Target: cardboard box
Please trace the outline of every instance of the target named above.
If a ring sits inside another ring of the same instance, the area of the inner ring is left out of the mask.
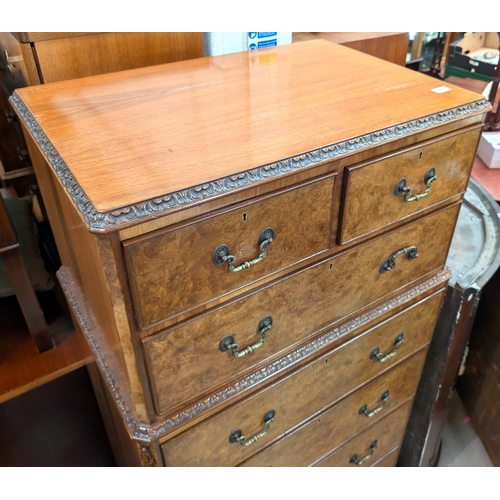
[[[497,32],[469,32],[465,34],[463,39],[450,43],[448,64],[454,67],[493,78],[494,72],[499,60],[499,38]]]
[[[480,141],[477,152],[477,156],[490,168],[500,168],[500,132],[483,132]]]

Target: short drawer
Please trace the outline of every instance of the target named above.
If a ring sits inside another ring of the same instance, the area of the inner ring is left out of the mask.
[[[239,375],[253,366],[301,339],[300,316],[295,317],[295,310],[281,310],[279,301],[276,306],[269,304],[267,311],[274,319],[271,329],[265,332],[266,341],[252,353],[237,358],[230,350],[221,353],[220,344],[231,332],[238,343],[242,340],[251,343],[262,338],[252,330],[257,330],[257,324],[251,325],[251,319],[256,314],[250,311],[247,315],[235,311],[229,306],[148,340],[144,343],[147,365],[156,407],[161,411],[182,403],[188,404],[188,397],[198,396]],[[334,362],[337,367],[337,389],[342,390],[369,379],[426,344],[432,334],[442,298],[442,292],[423,301],[338,348]],[[244,350],[245,344],[241,344],[240,352]],[[294,320],[297,326],[292,327]]]
[[[329,248],[335,174],[328,177],[306,183],[254,202],[241,204],[236,207],[213,216],[172,229],[163,230],[124,242],[124,251],[138,323],[144,328],[188,310],[290,266],[305,259],[325,251]],[[265,258],[250,267],[244,264],[259,259],[265,250]],[[234,257],[233,272],[229,268],[228,257]]]
[[[340,367],[335,361],[335,353],[321,358],[290,376],[214,416],[182,434],[161,445],[166,466],[229,466],[239,464],[264,447],[268,445],[343,396],[351,390],[356,389],[356,382],[352,383],[351,387],[336,374]],[[362,429],[371,418],[358,412],[366,403],[368,411],[383,404],[388,408],[393,407],[413,394],[417,386],[426,352],[425,348],[417,353],[404,363],[390,370],[373,384],[371,391],[364,393],[349,409],[350,414],[354,413],[352,421],[345,422],[344,434],[351,435],[354,422]],[[248,445],[241,445],[241,436],[245,436]],[[389,398],[383,403],[383,395],[388,392]],[[325,453],[334,447],[333,442]]]
[[[413,396],[416,390],[419,376],[417,372],[410,375],[410,367],[420,366],[420,358],[423,363],[423,352],[413,360],[409,360],[371,383],[358,390],[354,394],[320,415],[307,424],[256,455],[241,465],[247,467],[299,467],[310,466],[340,446],[354,436],[386,415]],[[398,377],[411,376],[407,381],[398,381]],[[373,416],[369,417],[370,411],[374,412]],[[393,448],[399,444],[394,442]]]
[[[481,131],[480,127],[468,131],[424,143],[380,160],[351,167],[345,168],[341,222],[339,226],[338,241],[340,245],[359,239],[461,193],[466,190],[470,172]],[[417,195],[425,194],[428,188],[428,195],[411,201]],[[433,168],[436,180],[429,181],[433,176]],[[409,192],[405,195],[404,188],[409,188]]]
[[[412,403],[409,402],[368,429],[328,457],[320,462],[317,466],[324,467],[345,467],[368,466],[375,465],[378,460],[386,455],[392,450],[399,445],[403,437]]]

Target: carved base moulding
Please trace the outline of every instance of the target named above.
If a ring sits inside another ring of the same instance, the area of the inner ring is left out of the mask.
[[[97,339],[95,321],[92,320],[92,314],[86,304],[79,286],[72,276],[70,269],[64,266],[58,271],[57,275],[67,299],[73,310],[80,327],[88,342],[99,368],[123,419],[131,438],[146,443],[162,438],[179,426],[215,408],[228,399],[247,389],[311,356],[348,333],[353,333],[398,307],[408,304],[416,297],[446,283],[451,277],[451,271],[447,267],[433,276],[379,305],[346,322],[339,325],[289,353],[230,385],[202,399],[184,410],[169,416],[151,425],[141,424],[124,392],[119,385],[113,369],[109,363],[105,352]],[[145,446],[142,454],[150,455]]]

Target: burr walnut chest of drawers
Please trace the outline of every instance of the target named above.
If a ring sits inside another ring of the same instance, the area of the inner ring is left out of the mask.
[[[103,389],[102,405],[112,441],[123,464],[172,466],[394,466],[450,271],[444,265],[489,102],[480,96],[433,79],[327,41],[317,40],[263,50],[194,60],[18,90],[10,100],[21,120],[63,263],[58,275],[76,322],[87,337],[102,376],[94,382]]]

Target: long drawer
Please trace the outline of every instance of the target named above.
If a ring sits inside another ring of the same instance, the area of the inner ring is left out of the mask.
[[[395,290],[444,265],[459,206],[451,207],[348,252],[313,266],[205,315],[144,340],[144,350],[154,404],[158,414],[162,414],[177,405],[188,402],[189,396],[205,394],[233,378],[288,349],[299,341],[303,341],[318,331],[381,298],[391,290]],[[262,322],[266,317],[272,321],[271,329],[265,331],[265,342],[251,354],[236,358],[228,345],[237,344],[239,352],[261,341]],[[409,253],[395,257],[393,270],[387,271],[380,267],[399,251],[414,245],[419,257],[408,261]]]
[[[419,376],[411,375],[411,369],[423,362],[423,352],[393,370],[360,389],[349,397],[318,416],[313,420],[245,462],[243,466],[259,467],[266,466],[281,466],[302,467],[311,465],[384,416],[412,396],[416,390]],[[398,377],[408,377],[407,386],[402,382],[398,381]],[[400,443],[395,442],[391,449],[395,447]]]
[[[365,237],[378,230],[444,201],[465,191],[480,134],[482,128],[475,127],[474,129],[427,142],[375,161],[346,168],[344,178],[343,206],[338,241],[342,244]],[[417,200],[414,195],[425,195]]]
[[[166,466],[232,466],[242,462],[258,451],[327,407],[356,388],[356,382],[342,384],[342,379],[337,374],[338,365],[335,361],[335,352],[317,360],[301,370],[239,403],[180,435],[161,445]],[[340,414],[345,417],[344,432],[346,438],[353,432],[352,428],[357,425],[360,430],[369,423],[370,418],[358,412],[366,403],[368,411],[382,404],[388,408],[394,407],[413,395],[417,385],[426,350],[420,351],[400,365],[390,370],[379,378],[367,389],[355,393],[356,395]],[[267,433],[257,440],[251,438],[262,433],[267,429]],[[326,453],[335,445],[333,436]],[[241,435],[245,437],[246,444],[242,444]]]
[[[387,416],[352,440],[328,457],[320,462],[317,466],[324,467],[346,467],[367,466],[376,465],[377,461],[391,451],[394,447],[399,445],[403,437],[412,402],[409,402],[391,414]]]
[[[329,248],[335,173],[325,178],[309,182],[253,202],[247,202],[213,216],[172,229],[168,229],[124,242],[124,251],[138,323],[144,328],[223,295],[307,258],[325,251]],[[230,271],[228,257],[234,257],[233,268],[237,269],[241,264],[260,258],[264,249],[266,255],[260,262],[240,271]]]

